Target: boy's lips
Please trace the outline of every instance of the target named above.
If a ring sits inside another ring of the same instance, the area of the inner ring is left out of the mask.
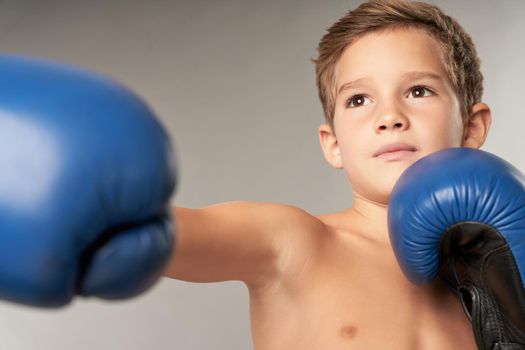
[[[393,143],[385,145],[381,147],[374,153],[373,157],[385,157],[389,155],[390,154],[394,155],[393,154],[397,152],[401,155],[402,154],[413,152],[417,150],[415,147],[406,143],[398,142],[394,143]]]

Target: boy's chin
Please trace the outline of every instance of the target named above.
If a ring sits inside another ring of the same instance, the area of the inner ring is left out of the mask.
[[[380,188],[376,188],[373,194],[371,193],[373,197],[374,202],[375,202],[382,205],[388,205],[392,192],[393,189],[399,177],[400,176],[391,178],[384,182]]]
[[[380,205],[388,205],[392,192],[401,175],[411,164],[405,164],[404,166],[400,166],[394,169],[390,169],[382,174],[382,176],[371,177],[358,184],[361,186],[354,187],[355,183],[352,186],[360,195],[364,200]]]
[[[391,195],[391,191],[392,190],[375,188],[368,191],[362,191],[359,195],[360,198],[365,200],[365,201],[378,206],[387,206],[389,202]]]

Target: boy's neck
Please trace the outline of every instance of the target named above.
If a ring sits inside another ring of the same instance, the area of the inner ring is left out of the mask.
[[[374,237],[374,238],[381,242],[390,244],[388,234],[387,215],[388,205],[371,201],[358,195],[354,195],[353,206],[349,209],[346,212],[353,221],[358,221],[360,225],[363,225]]]

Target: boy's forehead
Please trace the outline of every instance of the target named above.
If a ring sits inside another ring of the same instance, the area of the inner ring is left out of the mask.
[[[383,79],[394,79],[413,78],[417,76],[416,72],[426,72],[446,80],[448,78],[443,61],[442,51],[438,42],[425,31],[417,28],[397,28],[368,33],[357,39],[345,49],[336,66],[336,87],[338,92],[342,85],[351,81]]]

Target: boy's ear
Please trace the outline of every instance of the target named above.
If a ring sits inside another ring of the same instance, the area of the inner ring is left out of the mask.
[[[488,135],[492,120],[490,108],[484,103],[479,103],[473,104],[469,121],[466,123],[463,136],[462,145],[464,147],[474,148],[478,149],[483,145]]]
[[[340,151],[337,140],[336,136],[328,124],[323,124],[318,128],[320,142],[325,158],[329,164],[333,167],[337,169],[342,169],[342,161]]]

